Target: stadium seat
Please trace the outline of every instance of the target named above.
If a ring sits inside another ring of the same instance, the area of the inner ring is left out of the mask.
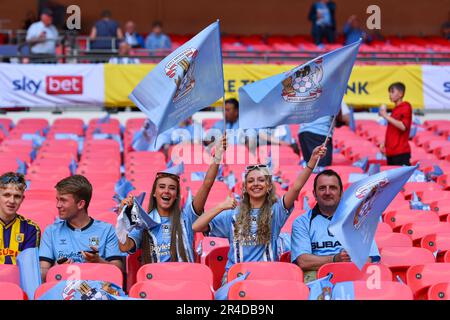
[[[430,263],[426,264],[420,264],[411,266],[407,271],[406,276],[406,282],[412,290],[414,294],[415,299],[426,299],[428,290],[431,285],[436,284],[442,282],[450,282],[450,263]]]
[[[375,241],[379,249],[386,247],[394,246],[397,247],[412,247],[412,241],[407,235],[399,233],[392,232],[390,233],[381,233],[377,232],[375,235]]]
[[[231,286],[228,293],[228,299],[231,300],[307,300],[309,296],[309,288],[302,282],[291,280],[244,280],[236,283]]]
[[[4,264],[0,264],[0,282],[10,282],[20,286],[20,273],[19,269],[17,265]]]
[[[379,281],[392,281],[392,273],[386,265],[382,264],[365,264],[362,270],[359,270],[355,264],[351,262],[341,262],[339,263],[329,263],[322,265],[319,269],[317,273],[317,278],[321,278],[326,276],[330,273],[334,274],[333,275],[330,281],[334,284],[338,282],[352,281],[361,280],[373,279]]]
[[[450,282],[442,282],[431,285],[427,293],[427,300],[450,300]]]
[[[386,213],[383,218],[384,222],[389,224],[392,228],[394,232],[398,232],[402,226],[408,223],[423,222],[430,222],[439,223],[440,219],[438,214],[434,212],[430,211],[416,210],[400,210],[398,211],[391,211]]]
[[[414,223],[408,223],[402,226],[400,232],[408,235],[412,240],[414,245],[420,246],[420,239],[425,236],[431,232],[436,233],[442,233],[446,232],[446,233],[450,232],[450,224],[446,222],[418,222]]]
[[[390,225],[386,223],[382,222],[379,222],[377,228],[376,233],[392,233],[392,229]]]
[[[59,282],[55,281],[52,281],[50,282],[46,282],[40,285],[36,290],[34,294],[34,299],[37,300]]]
[[[213,275],[211,269],[205,265],[196,263],[180,262],[168,262],[164,263],[156,263],[143,265],[138,271],[136,276],[137,282],[159,280],[186,280],[199,281],[211,286],[213,285]]]
[[[220,247],[228,247],[229,249],[229,243],[228,239],[215,237],[204,237],[201,241],[200,248],[201,246],[201,250],[200,263],[205,263],[205,259],[208,254],[214,249]]]
[[[227,264],[228,258],[229,246],[222,246],[212,249],[204,258],[204,264],[209,267],[212,271],[213,275],[213,287],[216,291],[221,285],[222,279],[225,272],[226,262]]]
[[[382,281],[373,287],[369,287],[366,281],[353,281],[353,286],[354,300],[413,300],[413,295],[411,289],[406,285],[398,282]],[[337,283],[333,289],[333,292],[338,292],[341,290],[341,286],[345,286],[348,285],[348,282],[340,282],[342,283]],[[343,300],[352,299],[349,297],[342,297]]]
[[[434,233],[426,235],[422,238],[420,242],[420,246],[429,250],[432,252],[439,250],[440,252],[450,250],[450,233]],[[438,257],[436,261],[439,261]]]
[[[209,285],[202,281],[176,280],[154,280],[152,281],[144,281],[138,282],[130,289],[129,296],[133,298],[138,298],[150,300],[213,300],[213,294]]]
[[[27,298],[26,294],[20,287],[20,286],[11,282],[0,282],[0,300],[27,300]]]
[[[74,264],[63,264],[55,265],[48,270],[46,277],[46,281],[58,281],[70,279],[106,281],[122,287],[123,283],[123,276],[121,270],[113,264],[91,263],[76,263]]]
[[[423,248],[411,247],[410,248],[404,247],[385,247],[380,249],[381,259],[382,263],[389,267],[393,274],[393,280],[397,282],[397,276],[399,276],[402,281],[406,282],[405,277],[406,271],[410,266],[418,264],[431,263],[435,263],[435,258],[433,254],[428,250]]]
[[[297,265],[281,262],[244,262],[242,263],[238,263],[234,265],[228,270],[227,277],[227,282],[229,282],[240,276],[245,274],[246,272],[250,272],[250,273],[247,279],[250,280],[289,280],[303,282],[303,271]]]

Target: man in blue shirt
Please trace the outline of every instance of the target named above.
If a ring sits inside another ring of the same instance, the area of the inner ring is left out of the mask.
[[[171,49],[171,43],[170,39],[167,35],[162,32],[162,23],[158,21],[154,22],[152,27],[152,31],[147,37],[145,41],[145,48],[151,50],[163,49],[167,49],[167,50]]]
[[[49,268],[55,263],[106,263],[115,265],[122,270],[123,264],[123,255],[120,251],[118,245],[118,240],[115,234],[114,227],[110,224],[101,221],[95,220],[89,216],[87,211],[92,195],[92,186],[88,180],[83,176],[79,175],[74,175],[59,181],[55,187],[57,191],[57,207],[59,214],[60,221],[56,222],[45,230],[40,247],[40,263],[42,279],[44,281]]]
[[[301,267],[304,272],[306,282],[314,280],[318,269],[323,265],[327,263],[338,262],[347,262],[351,261],[350,257],[336,238],[328,231],[328,227],[341,199],[343,188],[342,182],[340,177],[334,170],[324,170],[315,177],[313,193],[317,202],[316,206],[308,212],[295,220],[292,227],[291,242],[291,261]],[[369,258],[370,262],[379,262],[380,256],[376,245],[374,241],[370,250]]]
[[[321,0],[312,4],[308,17],[308,18],[312,23],[312,36],[316,45],[322,45],[322,38],[325,36],[327,39],[328,43],[334,43],[335,32],[336,28],[335,16],[336,4],[332,1]]]
[[[97,49],[106,50],[117,49],[119,41],[123,38],[123,33],[119,25],[115,20],[111,19],[112,13],[108,10],[102,11],[101,19],[96,22],[92,29],[90,34],[90,38],[94,40],[90,45],[91,49]],[[96,39],[98,38],[104,38],[102,39]]]

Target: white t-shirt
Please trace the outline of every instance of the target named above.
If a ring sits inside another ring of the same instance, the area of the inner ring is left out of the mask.
[[[40,21],[32,24],[27,31],[26,40],[29,41],[34,38],[38,38],[41,33],[44,32],[46,33],[46,41],[35,45],[31,48],[31,53],[48,54],[56,54],[56,44],[58,37],[58,32],[54,25],[47,26],[46,27],[42,21]]]

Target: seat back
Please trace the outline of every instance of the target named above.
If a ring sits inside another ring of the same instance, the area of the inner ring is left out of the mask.
[[[238,263],[232,266],[228,271],[227,278],[227,283],[248,272],[250,272],[247,280],[285,280],[298,281],[303,282],[303,272],[297,265],[288,263],[280,262],[246,262],[242,263]]]
[[[450,300],[450,282],[441,282],[430,286],[428,290],[427,296],[427,300]]]
[[[413,295],[411,289],[406,285],[399,282],[383,281],[372,287],[368,286],[366,281],[354,281],[352,282],[343,282],[337,283],[333,289],[333,293],[348,290],[348,287],[352,287],[352,293],[347,291],[345,297],[339,297],[339,299],[352,300],[413,300]]]
[[[309,296],[309,289],[303,282],[288,280],[244,280],[236,283],[231,286],[228,293],[228,299],[231,300],[307,300]]]
[[[0,282],[0,300],[27,300],[26,294],[24,292],[20,287],[20,286],[14,283],[10,282]]]
[[[442,282],[450,282],[450,263],[427,263],[429,264],[412,265],[407,271],[406,276],[406,280],[408,285],[412,290],[416,299],[425,299],[427,296],[427,292],[430,286]]]
[[[334,274],[333,275],[330,281],[334,284],[338,282],[365,280],[372,278],[378,281],[392,281],[392,273],[390,269],[386,265],[382,264],[368,264],[364,265],[363,269],[359,270],[355,264],[351,262],[341,262],[339,263],[329,263],[322,265],[319,269],[317,273],[317,278],[321,278],[326,276],[330,273]]]
[[[227,259],[230,247],[229,246],[225,247],[217,247],[213,249],[206,255],[205,260],[205,265],[209,267],[213,274],[213,287],[216,291],[221,285],[222,279],[225,272],[226,262],[227,264]]]
[[[138,282],[130,289],[129,296],[135,298],[139,298],[151,300],[213,300],[213,294],[210,287],[206,283],[201,281],[175,280],[155,280],[151,281],[144,281]]]
[[[8,282],[13,283],[20,286],[20,273],[19,269],[17,265],[4,264],[0,264],[0,282]]]

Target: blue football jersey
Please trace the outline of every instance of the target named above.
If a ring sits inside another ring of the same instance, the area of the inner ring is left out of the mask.
[[[326,216],[321,213],[317,205],[312,209],[295,220],[292,227],[291,242],[291,261],[295,262],[300,255],[305,254],[310,254],[322,256],[330,255],[334,255],[340,252],[343,248],[340,242],[328,231],[328,227],[331,222],[331,217]],[[373,242],[369,254],[374,262],[379,260],[379,252],[374,240]]]
[[[156,208],[149,213],[150,218],[155,222],[155,226],[148,231],[151,239],[151,245],[150,243],[152,257],[154,262],[169,262],[171,259],[170,251],[171,243],[171,224],[170,217],[161,217]],[[194,233],[192,229],[192,225],[198,217],[193,207],[192,201],[191,204],[185,207],[182,211],[181,217],[182,221],[183,243],[190,262],[194,262],[193,241],[194,243]],[[135,243],[135,247],[129,252],[132,253],[136,252],[136,248],[140,248],[142,244],[143,232],[147,232],[142,229],[133,229],[128,235]],[[179,256],[177,260],[182,261]]]
[[[108,261],[119,260],[125,255],[119,250],[118,241],[114,228],[111,224],[91,218],[90,223],[85,227],[81,229],[76,229],[66,221],[62,220],[58,221],[47,227],[42,238],[39,250],[40,260],[47,261],[53,263],[61,258],[65,257],[73,260],[74,263],[82,263],[86,262],[80,251],[88,251],[92,250],[89,246],[94,246],[98,248],[100,257]]]
[[[232,210],[227,210],[217,215],[209,224],[210,229],[209,236],[216,237],[228,238],[230,245],[230,249],[226,266],[226,271],[233,265],[240,262],[261,261],[276,261],[277,255],[277,239],[284,224],[293,210],[293,207],[288,210],[284,206],[283,197],[276,202],[272,207],[272,222],[271,229],[272,233],[269,245],[261,245],[256,243],[257,229],[257,221],[259,213],[259,209],[251,209],[251,234],[248,240],[242,242],[234,238],[234,233],[236,220],[239,213],[239,208]]]

